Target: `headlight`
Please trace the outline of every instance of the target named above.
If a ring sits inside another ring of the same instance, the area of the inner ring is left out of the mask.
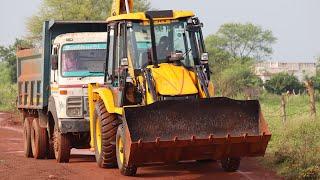
[[[67,105],[66,112],[67,116],[72,117],[78,117],[82,116],[82,108],[83,110],[82,103],[82,97],[69,97],[67,100]]]

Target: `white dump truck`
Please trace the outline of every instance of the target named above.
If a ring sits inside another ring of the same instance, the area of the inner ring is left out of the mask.
[[[107,33],[106,32],[106,22],[77,22],[55,21],[45,21],[43,28],[42,46],[40,48],[17,50],[17,70],[18,96],[17,107],[20,113],[24,128],[24,149],[26,157],[33,157],[37,159],[50,158],[56,158],[58,162],[68,162],[70,157],[70,152],[71,148],[86,148],[90,147],[89,120],[89,116],[87,96],[87,87],[90,82],[97,82],[103,84],[105,76],[106,52]]]

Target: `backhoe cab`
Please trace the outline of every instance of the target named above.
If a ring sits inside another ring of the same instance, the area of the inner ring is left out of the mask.
[[[222,166],[226,171],[235,171],[239,166],[241,157],[248,156],[263,156],[271,135],[260,111],[259,101],[238,101],[225,98],[213,98],[214,94],[213,86],[209,79],[208,53],[206,53],[201,29],[203,24],[190,11],[150,11],[143,13],[131,13],[133,1],[116,1],[113,5],[112,15],[108,20],[108,33],[105,84],[89,84],[88,89],[90,117],[91,146],[95,153],[97,162],[100,167],[118,167],[123,175],[131,176],[136,174],[137,167],[152,163],[169,163],[187,160],[201,160],[208,159],[221,160]]]

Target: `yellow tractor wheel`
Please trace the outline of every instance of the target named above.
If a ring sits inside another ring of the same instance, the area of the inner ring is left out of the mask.
[[[93,131],[94,137],[95,155],[98,166],[104,168],[111,168],[116,167],[117,163],[116,158],[116,149],[115,145],[117,128],[118,128],[117,119],[117,115],[108,113],[106,109],[103,101],[102,100],[97,102],[95,107],[94,122]]]
[[[124,132],[123,126],[121,124],[118,128],[116,138],[116,151],[118,167],[122,175],[129,176],[135,176],[137,171],[137,167],[133,165],[129,166],[126,158],[125,157],[125,149],[124,147],[126,142]]]

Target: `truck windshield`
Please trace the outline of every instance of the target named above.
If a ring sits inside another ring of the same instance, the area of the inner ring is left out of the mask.
[[[181,62],[186,66],[190,67],[194,66],[195,59],[199,56],[199,51],[195,45],[199,39],[194,41],[197,37],[198,32],[190,32],[186,30],[187,22],[180,20],[182,21],[170,22],[169,24],[165,24],[155,25],[155,34],[158,64],[168,62],[168,59],[173,52],[179,52],[184,54],[184,58]],[[144,67],[149,64],[152,64],[151,55],[151,41],[150,26],[142,23],[133,23],[132,28],[129,28],[128,32],[129,36],[128,46],[129,46],[131,57],[134,57],[133,64],[135,69],[140,69]]]
[[[106,58],[106,43],[86,43],[84,44],[67,44],[62,47],[61,61],[62,71],[62,76],[67,77],[77,77],[100,76],[104,76],[104,66]]]

